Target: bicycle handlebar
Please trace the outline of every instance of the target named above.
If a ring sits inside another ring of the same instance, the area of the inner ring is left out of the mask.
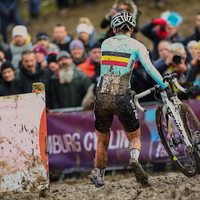
[[[141,93],[137,94],[134,96],[134,100],[136,107],[143,112],[146,112],[146,108],[145,110],[139,103],[138,99],[148,95],[154,92],[162,92],[164,91],[159,84],[158,84],[153,87]],[[165,82],[169,84],[169,83],[173,83],[175,86],[177,88],[181,91],[185,93],[187,93],[187,90],[181,86],[180,85],[177,80],[177,74],[176,73],[168,75],[163,78],[163,82]]]

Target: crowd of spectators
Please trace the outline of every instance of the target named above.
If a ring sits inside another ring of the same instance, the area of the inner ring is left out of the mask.
[[[194,33],[184,38],[179,32],[179,24],[184,23],[184,19],[177,13],[168,11],[162,13],[156,18],[140,26],[139,19],[141,13],[136,3],[132,0],[115,0],[112,7],[105,16],[102,16],[102,20],[99,25],[102,29],[107,28],[105,32],[97,33],[95,28],[90,19],[86,17],[80,18],[77,22],[76,35],[70,35],[70,32],[64,24],[59,23],[52,25],[53,39],[51,40],[49,33],[45,30],[40,30],[34,38],[23,23],[17,12],[16,7],[18,1],[12,1],[8,10],[3,8],[8,5],[6,0],[2,0],[0,4],[0,18],[1,22],[0,29],[0,79],[0,96],[27,93],[32,92],[32,84],[35,82],[41,82],[45,84],[47,111],[53,109],[73,107],[81,106],[85,109],[93,109],[96,85],[100,75],[101,49],[101,44],[106,38],[114,36],[112,31],[109,27],[112,16],[123,9],[130,11],[136,19],[136,26],[131,37],[135,38],[136,34],[140,31],[143,35],[151,40],[153,44],[153,50],[149,51],[151,60],[154,65],[163,77],[166,73],[178,73],[178,82],[190,92],[185,95],[177,91],[179,98],[182,100],[199,98],[200,92],[200,12],[194,15],[195,21],[194,28]],[[139,60],[137,61],[131,77],[131,88],[138,93],[143,91],[149,88],[155,84],[154,80],[147,74]],[[16,25],[12,30],[12,39],[10,44],[8,44],[5,29],[13,19]],[[30,9],[33,18],[38,17],[39,7],[35,5],[31,4]],[[58,1],[58,6],[63,7],[68,7],[68,1]],[[142,101],[151,101],[155,99],[150,96],[140,100]],[[151,1],[157,3],[166,1]],[[34,3],[41,2],[39,0]]]

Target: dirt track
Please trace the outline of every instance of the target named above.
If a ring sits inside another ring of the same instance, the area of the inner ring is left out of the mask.
[[[114,177],[106,176],[106,185],[99,189],[94,186],[88,179],[67,179],[62,182],[55,182],[51,184],[49,196],[44,198],[42,196],[39,200],[86,200],[90,199],[97,200],[116,200],[120,199],[126,200],[131,199],[146,200],[144,199],[153,200],[162,199],[189,200],[194,200],[199,199],[200,195],[200,175],[197,175],[193,178],[188,178],[180,173],[171,172],[164,175],[150,176],[149,181],[151,186],[146,188],[141,187],[140,183],[136,182],[134,175],[124,178],[126,177],[122,175],[118,175]],[[38,194],[29,194],[15,195],[13,196],[5,197],[4,200],[38,200]]]

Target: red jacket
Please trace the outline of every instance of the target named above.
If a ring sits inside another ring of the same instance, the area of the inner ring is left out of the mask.
[[[95,72],[95,66],[94,65],[90,63],[90,59],[92,58],[88,57],[90,58],[87,58],[85,62],[81,64],[78,65],[77,68],[84,72],[84,73],[88,75],[88,77],[90,77],[91,78]]]

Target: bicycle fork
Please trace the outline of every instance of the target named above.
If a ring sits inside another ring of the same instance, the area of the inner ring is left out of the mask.
[[[178,130],[182,136],[182,138],[184,142],[187,147],[188,150],[191,150],[192,149],[192,145],[189,140],[186,132],[183,125],[183,122],[180,116],[175,109],[174,105],[166,98],[165,99],[164,103],[165,105],[163,107],[163,112],[167,126],[169,126],[169,118],[168,120],[166,116],[169,115],[172,117],[178,129]],[[171,131],[170,134],[170,140],[173,136],[173,134]]]

